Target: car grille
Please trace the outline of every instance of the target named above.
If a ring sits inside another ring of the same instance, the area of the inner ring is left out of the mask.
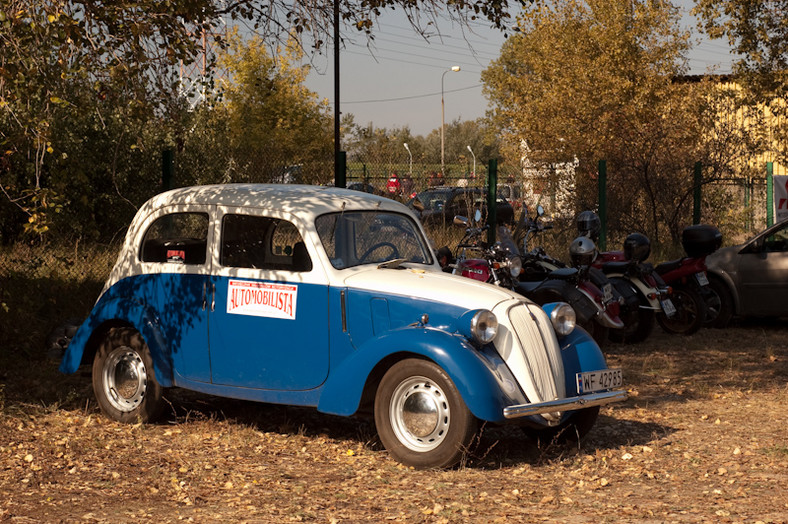
[[[548,401],[566,397],[566,393],[563,364],[559,345],[549,318],[538,306],[526,304],[519,304],[509,310],[510,322],[522,348],[525,364],[534,388],[521,384],[528,397],[529,402],[534,403]]]

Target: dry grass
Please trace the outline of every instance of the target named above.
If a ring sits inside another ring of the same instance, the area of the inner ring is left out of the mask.
[[[596,426],[580,446],[539,448],[514,428],[485,427],[459,467],[448,471],[414,471],[391,460],[377,442],[370,421],[321,415],[314,410],[231,401],[183,392],[170,392],[170,420],[156,425],[120,425],[105,418],[97,411],[87,374],[61,375],[45,356],[44,337],[58,320],[87,313],[114,255],[71,251],[43,255],[22,250],[7,254],[0,265],[0,289],[5,306],[0,315],[0,522],[366,522],[673,522],[788,522],[788,444],[785,409],[788,404],[788,325],[782,322],[746,322],[726,330],[704,330],[691,337],[669,336],[659,331],[639,346],[610,345],[606,350],[610,366],[622,366],[631,396],[627,403],[604,409]]]
[[[172,410],[169,422],[157,425],[121,425],[108,420],[95,410],[88,376],[60,376],[45,360],[20,361],[3,371],[4,403],[0,420],[0,519],[18,522],[174,522],[180,520],[200,522],[343,522],[378,521],[413,522],[568,521],[785,522],[788,508],[784,487],[788,478],[788,439],[785,432],[785,407],[788,400],[788,351],[785,346],[786,326],[775,324],[749,324],[722,331],[704,331],[690,338],[680,338],[658,333],[639,347],[612,345],[608,350],[609,362],[624,368],[632,397],[625,404],[605,409],[597,425],[580,447],[539,449],[513,428],[485,428],[461,467],[446,471],[414,471],[391,460],[375,439],[371,422],[321,415],[313,410],[237,402],[180,392],[171,393]]]

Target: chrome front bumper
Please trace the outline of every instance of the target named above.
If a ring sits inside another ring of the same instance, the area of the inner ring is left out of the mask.
[[[505,418],[510,419],[534,415],[587,408],[596,406],[600,406],[612,403],[625,401],[628,396],[626,392],[617,390],[573,397],[532,404],[524,404],[505,407],[503,413]]]

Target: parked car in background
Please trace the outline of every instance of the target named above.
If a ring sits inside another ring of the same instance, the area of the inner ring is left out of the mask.
[[[353,182],[347,185],[347,189],[378,195],[384,195],[384,192],[373,185],[368,183],[360,182]]]
[[[446,467],[457,463],[474,440],[479,422],[518,425],[544,440],[580,438],[593,427],[600,406],[626,399],[620,369],[608,369],[602,352],[583,329],[574,329],[574,310],[564,302],[538,306],[512,291],[442,272],[420,223],[406,206],[389,198],[338,188],[290,185],[221,185],[175,189],[152,198],[138,210],[98,302],[68,345],[59,369],[72,374],[83,365],[92,367],[93,390],[102,413],[117,421],[140,424],[155,419],[165,407],[164,388],[179,387],[214,395],[261,402],[315,407],[321,412],[344,416],[372,414],[381,442],[395,459],[412,467]]]
[[[521,187],[516,184],[506,183],[508,184],[499,184],[497,187],[497,196],[503,198],[511,204],[516,215],[518,216],[523,206],[523,199]]]
[[[430,189],[419,193],[408,202],[408,206],[416,212],[422,222],[426,225],[435,225],[444,226],[451,225],[455,216],[459,215],[467,217],[472,217],[477,209],[481,211],[484,220],[486,220],[487,212],[487,192],[480,188],[443,186]],[[514,224],[514,211],[512,205],[504,198],[499,196],[497,200],[496,209],[497,222],[504,224]]]
[[[733,316],[788,316],[788,220],[784,220],[761,232],[749,241],[739,245],[722,248],[706,257],[707,273],[711,289],[719,295],[721,306],[717,316],[712,322],[715,327],[724,327]]]

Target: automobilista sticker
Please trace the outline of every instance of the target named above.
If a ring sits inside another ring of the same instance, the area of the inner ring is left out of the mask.
[[[296,319],[297,285],[279,284],[261,282],[230,280],[228,287],[227,313],[264,317],[288,319]]]

